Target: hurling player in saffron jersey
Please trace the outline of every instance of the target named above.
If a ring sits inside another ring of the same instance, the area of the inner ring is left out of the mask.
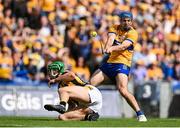
[[[127,87],[128,83],[128,77],[130,70],[133,55],[133,51],[136,44],[137,43],[138,35],[137,31],[132,27],[133,17],[132,13],[130,12],[122,12],[119,14],[120,20],[120,24],[111,26],[108,32],[108,36],[107,41],[105,45],[105,53],[109,54],[109,58],[108,58],[107,62],[105,62],[95,71],[90,80],[90,84],[96,86],[100,84],[103,81],[109,78],[114,82],[115,82],[121,95],[125,98],[128,103],[134,110],[136,112],[138,121],[143,122],[147,121],[146,117],[140,109],[140,108],[134,96],[129,92]]]

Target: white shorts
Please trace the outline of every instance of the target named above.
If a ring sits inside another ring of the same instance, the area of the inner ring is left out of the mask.
[[[100,91],[95,87],[91,85],[85,85],[88,86],[90,88],[88,93],[90,97],[91,103],[88,105],[88,109],[89,108],[95,112],[99,112],[102,107],[102,96]]]

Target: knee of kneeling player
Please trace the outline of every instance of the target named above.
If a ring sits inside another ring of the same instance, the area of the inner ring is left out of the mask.
[[[62,93],[67,92],[67,90],[63,88],[59,88],[58,90],[60,94],[61,93],[62,95]]]

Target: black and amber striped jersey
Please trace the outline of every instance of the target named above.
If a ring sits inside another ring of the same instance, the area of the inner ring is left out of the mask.
[[[65,82],[67,81],[62,81],[59,83],[59,87],[71,86],[75,86],[73,85],[78,86],[85,86],[85,85],[89,83],[84,81],[80,78],[80,77],[75,74],[75,79],[71,81]],[[67,73],[66,71],[64,74]]]

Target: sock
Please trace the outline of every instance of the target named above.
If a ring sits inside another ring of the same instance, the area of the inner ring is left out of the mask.
[[[61,101],[60,104],[64,106],[66,111],[67,111],[69,106],[67,102],[63,101]]]
[[[142,111],[140,110],[136,112],[136,114],[137,116],[144,115]]]
[[[67,103],[64,101],[62,101],[59,103],[65,107]]]

